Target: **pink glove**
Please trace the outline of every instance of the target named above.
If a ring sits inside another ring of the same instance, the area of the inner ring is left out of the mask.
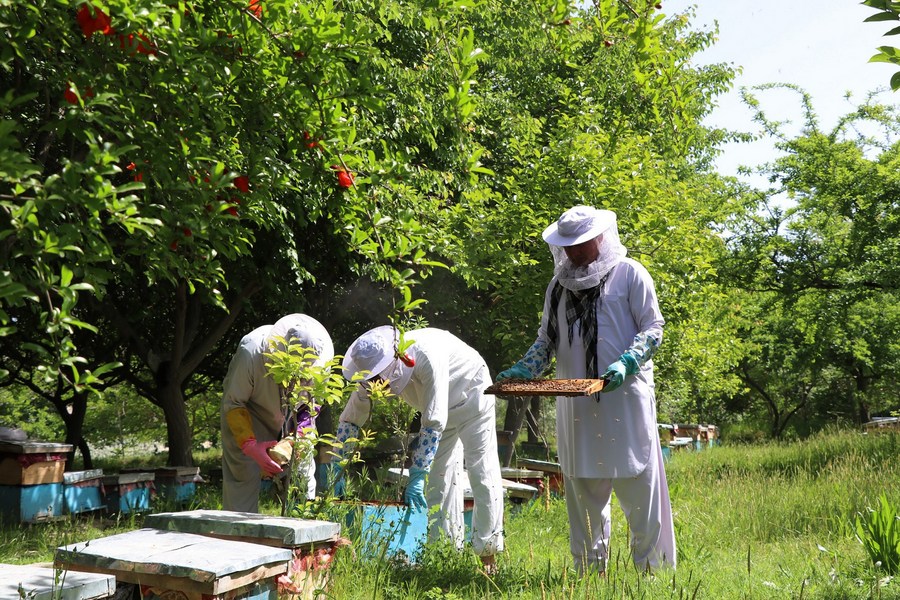
[[[264,473],[271,475],[279,474],[284,470],[268,455],[267,450],[278,443],[274,440],[263,442],[258,442],[254,439],[250,437],[241,447],[242,453],[253,459]]]

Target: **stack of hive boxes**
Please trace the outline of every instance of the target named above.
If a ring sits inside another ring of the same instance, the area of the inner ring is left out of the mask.
[[[20,441],[0,440],[0,518],[23,523],[44,521],[59,517],[63,514],[63,478],[66,456],[73,449],[73,445],[56,443],[24,440]]]

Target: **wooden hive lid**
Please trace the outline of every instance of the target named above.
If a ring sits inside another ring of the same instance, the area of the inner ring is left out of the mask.
[[[339,536],[341,529],[340,523],[318,520],[311,520],[232,511],[210,510],[196,510],[153,514],[145,517],[144,526],[171,531],[178,531],[231,539],[238,539],[276,546],[290,548],[330,541]]]
[[[214,595],[243,587],[255,582],[285,573],[292,554],[290,550],[238,541],[218,539],[199,535],[146,528],[56,548],[55,565],[68,570],[114,574],[117,579],[125,582]]]
[[[93,600],[112,597],[116,589],[116,580],[114,576],[105,574],[81,573],[73,571],[63,574],[58,580],[56,570],[51,567],[32,565],[18,565],[0,564],[0,597],[5,599],[20,598],[19,585],[29,600],[53,600],[60,598],[67,600]]]

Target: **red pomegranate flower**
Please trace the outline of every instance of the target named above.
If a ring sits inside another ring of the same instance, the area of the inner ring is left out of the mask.
[[[237,177],[233,180],[233,184],[235,188],[244,193],[249,193],[249,177],[242,175]]]
[[[346,189],[351,187],[354,183],[354,179],[352,173],[348,173],[347,171],[342,170],[338,172],[338,183],[339,187]]]
[[[78,104],[78,97],[73,87],[71,85],[66,88],[64,94],[64,98],[69,104],[76,105]]]
[[[248,9],[254,16],[258,18],[262,18],[262,0],[250,0],[249,2]]]
[[[76,14],[77,21],[81,27],[83,33],[86,37],[90,38],[94,32],[98,31],[105,35],[109,35],[114,33],[109,16],[105,14],[102,10],[88,3],[84,3]]]
[[[124,50],[128,50],[131,55],[138,53],[149,55],[156,55],[157,51],[156,46],[143,34],[123,34],[119,36],[120,44],[120,48]]]

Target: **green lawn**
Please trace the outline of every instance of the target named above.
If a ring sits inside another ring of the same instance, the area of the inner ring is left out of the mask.
[[[478,559],[470,552],[458,553],[441,543],[427,548],[415,566],[384,560],[367,560],[350,549],[339,552],[327,597],[345,599],[529,598],[542,599],[598,598],[761,599],[825,598],[829,599],[900,598],[900,577],[892,578],[876,567],[855,535],[855,515],[877,505],[882,493],[900,508],[900,435],[865,436],[855,432],[831,432],[804,442],[758,446],[718,447],[705,452],[676,454],[667,466],[675,515],[679,553],[678,569],[650,575],[637,574],[627,558],[627,533],[621,511],[614,506],[611,566],[606,578],[577,579],[571,568],[564,501],[558,498],[508,506],[505,526],[507,549],[500,559],[500,574],[490,579],[480,572]],[[140,518],[120,522],[80,519],[0,530],[0,561],[18,564],[51,561],[54,547],[140,526]],[[218,508],[219,491],[210,485],[197,499],[197,507]],[[900,541],[900,519],[895,533]]]

